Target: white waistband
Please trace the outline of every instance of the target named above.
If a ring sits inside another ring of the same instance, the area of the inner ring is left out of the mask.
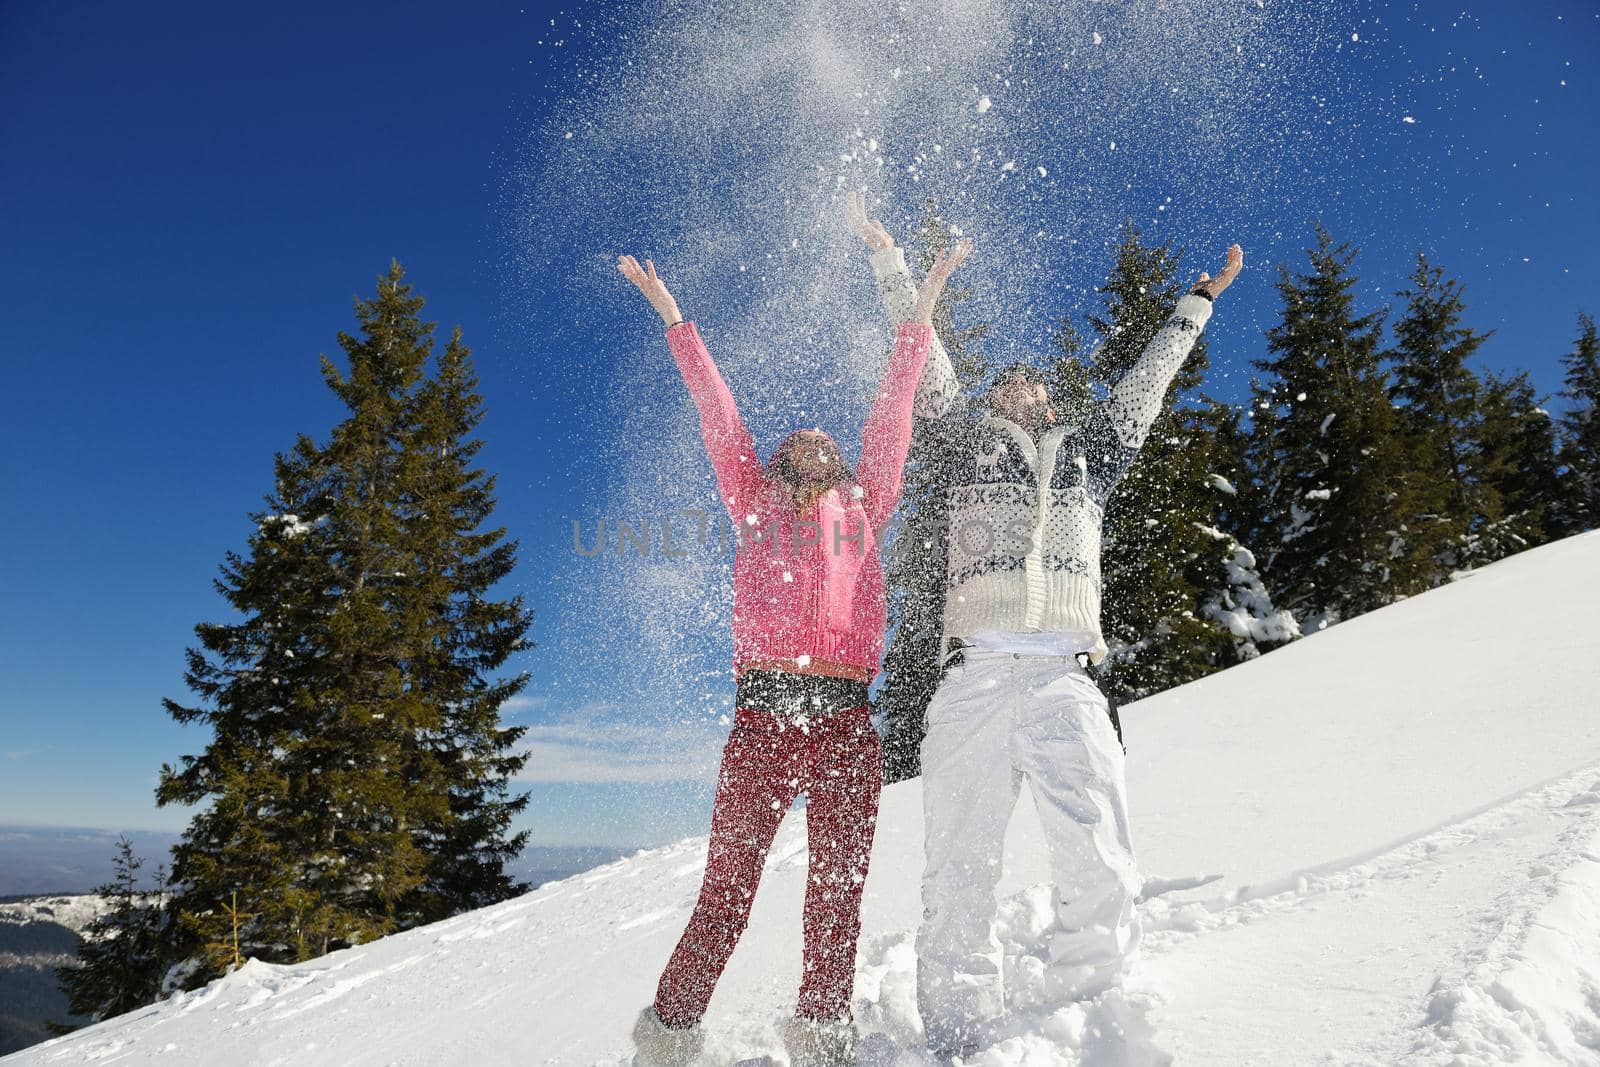
[[[1020,631],[985,630],[965,635],[961,638],[968,646],[991,650],[1020,653],[1027,655],[1060,656],[1093,650],[1099,641],[1096,634],[1080,631]]]
[[[1078,655],[1049,655],[989,649],[971,646],[948,650],[947,659],[959,653],[961,663],[992,665],[1014,664],[1020,667],[1049,667],[1074,671],[1087,674]]]

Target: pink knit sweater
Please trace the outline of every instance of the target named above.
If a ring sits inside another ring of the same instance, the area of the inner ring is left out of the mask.
[[[692,322],[677,324],[667,331],[668,343],[700,414],[702,435],[731,518],[742,533],[734,567],[733,635],[735,672],[750,661],[808,659],[861,667],[874,676],[879,668],[886,624],[884,581],[877,538],[895,510],[912,429],[912,401],[929,349],[931,326],[908,322],[900,325],[886,377],[865,424],[857,485],[832,488],[803,513],[797,514],[788,490],[768,480],[732,396]]]

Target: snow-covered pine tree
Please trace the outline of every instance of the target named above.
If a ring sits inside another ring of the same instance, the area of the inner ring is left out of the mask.
[[[1561,394],[1568,404],[1559,421],[1564,488],[1558,522],[1564,535],[1600,526],[1600,343],[1594,319],[1587,314],[1579,314],[1579,333],[1572,350],[1563,357],[1564,388]]]
[[[1213,540],[1205,531],[1215,527],[1216,492],[1210,483],[1210,444],[1203,421],[1180,403],[1201,385],[1208,360],[1203,336],[1167,391],[1163,408],[1138,456],[1109,499],[1105,517],[1102,553],[1102,629],[1110,653],[1101,668],[1101,683],[1120,700],[1133,699],[1203,676],[1213,670],[1230,637],[1218,624],[1199,614],[1204,589],[1194,581],[1194,563],[1217,553]],[[1100,338],[1089,372],[1095,383],[1112,387],[1132,366],[1171,313],[1174,304],[1187,288],[1178,274],[1180,254],[1170,242],[1147,246],[1131,221],[1124,226],[1109,277],[1099,289],[1101,309],[1088,319]]]
[[[885,723],[884,774],[887,782],[906,780],[920,774],[920,745],[925,729],[925,712],[941,674],[937,650],[942,636],[947,555],[945,483],[942,462],[948,443],[931,437],[920,419],[915,426],[904,472],[893,543],[889,549],[886,582],[891,637],[884,660],[884,680],[877,697],[877,711]],[[971,296],[971,287],[947,287],[933,312],[933,327],[949,354],[958,382],[968,390],[989,377],[992,368],[978,344],[988,331],[987,324],[954,325],[954,307]],[[929,199],[913,245],[911,261],[922,274],[932,265],[935,250],[949,247],[954,239],[934,200]]]
[[[1215,493],[1214,526],[1196,525],[1214,544],[1214,552],[1197,557],[1191,567],[1191,580],[1200,590],[1199,615],[1223,628],[1231,639],[1217,657],[1212,669],[1222,669],[1256,657],[1301,636],[1293,614],[1274,605],[1255,556],[1242,539],[1260,529],[1255,483],[1247,468],[1247,436],[1242,428],[1243,411],[1206,396],[1202,407],[1189,417],[1200,427],[1208,446],[1208,487]]]
[[[292,453],[276,457],[276,481],[245,558],[229,552],[218,589],[243,618],[238,623],[198,625],[201,649],[190,649],[186,682],[203,700],[196,708],[165,701],[175,719],[208,725],[214,735],[203,752],[163,768],[157,802],[202,805],[174,852],[175,911],[181,919],[180,979],[191,986],[217,975],[220,963],[202,949],[232,936],[226,907],[250,916],[238,934],[242,954],[278,963],[305,959],[513,891],[500,863],[519,840],[503,836],[516,801],[505,799],[503,778],[521,762],[508,751],[517,734],[488,721],[491,701],[523,682],[490,683],[485,676],[521,645],[528,621],[518,602],[490,603],[481,594],[509,568],[514,547],[497,545],[503,531],[474,532],[492,505],[491,484],[463,466],[477,449],[463,438],[478,413],[465,349],[454,340],[433,383],[425,379],[434,326],[419,319],[422,304],[394,263],[372,299],[356,302],[360,336],[338,335],[350,365],[345,375],[324,357],[323,378],[350,411],[323,446],[301,434]]]
[[[1511,375],[1487,374],[1484,378],[1473,436],[1473,465],[1499,505],[1499,516],[1493,521],[1511,553],[1552,540],[1563,489],[1559,473],[1554,419],[1538,400],[1527,371]]]
[[[1475,467],[1474,430],[1477,420],[1481,382],[1467,362],[1489,336],[1462,325],[1465,308],[1460,282],[1447,277],[1419,251],[1409,287],[1396,293],[1406,302],[1395,327],[1395,344],[1387,353],[1393,371],[1388,395],[1397,408],[1398,431],[1406,451],[1404,493],[1408,509],[1405,518],[1421,570],[1414,579],[1422,589],[1441,584],[1453,570],[1486,562],[1515,549],[1501,518],[1494,490]],[[1422,561],[1433,560],[1432,574]]]
[[[491,600],[490,589],[515,568],[517,544],[502,527],[483,529],[495,509],[495,477],[473,465],[483,443],[473,436],[485,413],[470,355],[458,327],[435,360],[435,373],[414,392],[399,460],[401,531],[413,581],[396,591],[397,607],[406,622],[409,651],[405,665],[411,691],[439,714],[438,723],[415,734],[417,774],[435,774],[450,803],[443,819],[421,822],[414,830],[428,861],[424,879],[400,909],[405,924],[424,923],[493,903],[527,890],[505,872],[505,862],[520,853],[528,834],[510,832],[511,819],[528,804],[528,793],[511,794],[508,783],[528,757],[514,750],[526,727],[501,725],[498,709],[528,684],[526,671],[498,681],[492,677],[514,653],[532,647],[525,637],[532,620],[520,595]]]
[[[1268,331],[1269,356],[1255,364],[1266,378],[1257,383],[1251,409],[1250,466],[1258,478],[1263,526],[1255,541],[1275,604],[1293,613],[1307,633],[1382,605],[1418,586],[1417,574],[1432,564],[1408,540],[1402,482],[1405,456],[1395,433],[1395,413],[1388,399],[1386,378],[1378,358],[1384,311],[1356,314],[1354,291],[1359,280],[1351,270],[1357,252],[1349,245],[1337,245],[1319,224],[1316,247],[1307,249],[1311,269],[1299,276],[1280,266],[1281,321]]]
[[[163,902],[167,879],[159,868],[152,889],[139,889],[137,872],[145,862],[134,854],[132,843],[125,836],[118,839],[112,880],[96,888],[93,893],[107,900],[111,906],[83,929],[76,964],[56,968],[55,974],[72,1013],[98,1022],[155,1001],[163,972],[163,953],[168,915]],[[68,1033],[76,1027],[64,1024],[49,1024],[56,1033]]]

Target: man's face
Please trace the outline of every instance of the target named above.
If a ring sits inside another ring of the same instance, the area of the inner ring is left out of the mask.
[[[1056,415],[1050,407],[1047,387],[1042,384],[1031,382],[1021,375],[1012,374],[1000,381],[989,391],[989,404],[996,414],[1031,431],[1053,423]]]
[[[790,468],[801,481],[812,484],[833,482],[843,476],[843,465],[836,445],[829,435],[819,430],[806,430],[796,435],[787,445]]]

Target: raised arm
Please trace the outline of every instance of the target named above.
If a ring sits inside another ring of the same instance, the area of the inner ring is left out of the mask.
[[[1189,355],[1212,311],[1211,301],[1191,293],[1179,299],[1171,315],[1144,349],[1137,361],[1115,385],[1103,405],[1109,423],[1122,447],[1133,449],[1141,447],[1151,427],[1161,411],[1168,386]]]
[[[846,204],[850,224],[867,245],[870,252],[869,258],[883,302],[891,322],[898,324],[913,317],[918,298],[918,290],[901,250],[880,222],[867,217],[863,196],[854,192],[847,194]],[[962,397],[949,355],[935,332],[931,335],[925,369],[917,387],[913,409],[918,418],[940,418],[960,404]]]
[[[1203,272],[1190,293],[1179,299],[1171,315],[1145,348],[1138,360],[1112,389],[1106,403],[1107,414],[1121,444],[1134,450],[1140,447],[1161,410],[1168,386],[1188,356],[1212,313],[1214,299],[1230,284],[1242,267],[1242,250],[1234,244],[1228,251],[1227,265],[1215,280]]]
[[[1242,268],[1242,252],[1237,244],[1228,250],[1227,265],[1215,279],[1204,272],[1190,292],[1178,300],[1174,310],[1131,367],[1116,384],[1091,423],[1091,436],[1102,437],[1089,448],[1089,463],[1098,469],[1089,472],[1107,491],[1128,467],[1162,410],[1168,386],[1189,355],[1211,315],[1215,298],[1227,287]]]
[[[951,273],[971,252],[971,241],[964,242],[948,254],[940,253],[906,319],[899,324],[895,346],[883,384],[863,430],[862,458],[856,474],[864,492],[863,506],[872,525],[879,529],[889,521],[897,504],[912,431],[913,406],[933,342],[931,313]]]
[[[621,256],[617,268],[651,303],[667,326],[667,342],[700,416],[702,437],[713,466],[721,496],[735,520],[748,511],[763,488],[764,478],[751,435],[740,418],[734,399],[693,323],[682,320],[675,300],[656,274],[652,261],[647,260],[643,269],[632,256]]]

